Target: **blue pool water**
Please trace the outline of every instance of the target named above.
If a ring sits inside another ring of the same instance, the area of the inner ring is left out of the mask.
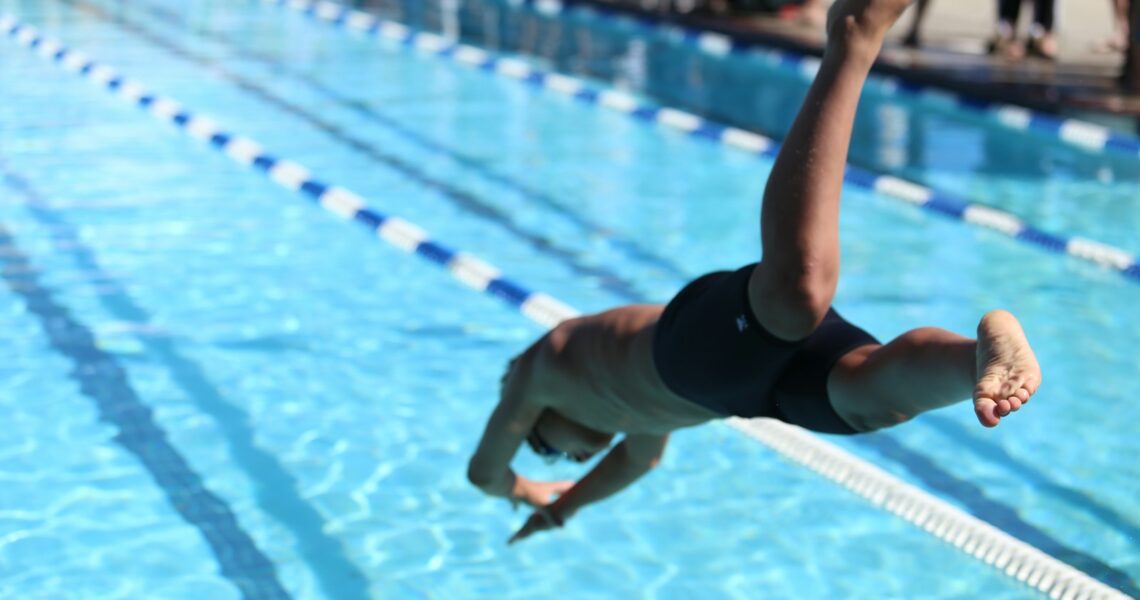
[[[383,244],[104,91],[4,40],[0,61],[0,309],[7,353],[0,395],[9,424],[0,435],[0,597],[198,598],[511,597],[1027,597],[1029,589],[719,424],[677,433],[661,468],[622,496],[583,513],[562,532],[507,549],[504,542],[526,517],[480,495],[464,481],[465,464],[492,406],[502,366],[541,331],[499,302],[460,287],[444,272]],[[758,205],[770,162],[379,41],[328,28],[298,14],[256,3],[0,0],[0,8],[318,174],[429,230],[435,238],[496,264],[516,280],[587,311],[631,301],[664,301],[693,275],[756,260]],[[883,339],[925,323],[969,333],[984,310],[1005,305],[1022,317],[1045,370],[1046,386],[1026,410],[994,431],[983,431],[965,406],[948,408],[891,431],[833,442],[1133,596],[1140,574],[1138,441],[1129,433],[1140,412],[1129,391],[1138,369],[1140,287],[1117,274],[852,188],[842,213],[844,270],[837,306]],[[1079,152],[1039,138],[1019,137],[976,118],[870,96],[863,114],[894,114],[940,133],[898,147],[907,176],[1001,206],[1044,228],[1110,242],[1135,252],[1136,164],[1117,156]],[[517,468],[533,477],[574,477],[573,467],[546,468],[521,453]],[[771,103],[790,110],[796,83],[771,72]],[[589,22],[585,33],[618,44],[621,27]],[[852,160],[884,154],[883,143],[860,137]],[[1017,155],[1019,168],[994,157]]]

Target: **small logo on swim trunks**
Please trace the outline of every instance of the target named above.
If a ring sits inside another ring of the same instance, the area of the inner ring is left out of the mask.
[[[748,322],[744,314],[738,316],[736,320],[736,324],[738,328],[739,332],[744,332],[748,326]]]

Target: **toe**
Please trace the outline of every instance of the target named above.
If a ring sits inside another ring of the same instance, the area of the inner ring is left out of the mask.
[[[1000,422],[1000,418],[995,413],[996,403],[990,398],[983,397],[975,400],[975,413],[980,423],[987,428],[995,427]]]
[[[1007,399],[1011,412],[1017,411],[1022,405],[1021,399],[1016,396],[1012,396]]]
[[[1001,417],[1005,417],[1011,412],[1011,408],[1010,404],[1008,400],[1003,399],[996,402],[995,414]]]

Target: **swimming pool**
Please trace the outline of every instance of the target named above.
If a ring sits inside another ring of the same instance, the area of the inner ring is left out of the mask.
[[[723,426],[678,433],[661,469],[624,495],[582,515],[563,532],[509,549],[502,544],[524,517],[481,497],[464,480],[464,466],[490,409],[503,363],[541,331],[501,303],[456,285],[447,273],[377,242],[367,231],[336,219],[96,87],[6,42],[2,51],[0,125],[5,327],[10,347],[2,398],[12,424],[1,437],[0,590],[11,596],[176,597],[621,597],[1026,596],[1028,588]],[[371,38],[352,35],[276,7],[248,4],[71,1],[46,3],[6,0],[0,7],[289,159],[430,231],[433,237],[503,268],[514,279],[586,311],[635,300],[664,301],[690,276],[755,259],[755,215],[770,162]],[[981,311],[999,304],[1016,309],[1036,345],[1048,379],[1038,402],[994,432],[980,431],[968,410],[948,409],[888,433],[834,442],[1133,596],[1138,575],[1136,442],[1127,432],[1138,411],[1127,393],[1136,368],[1138,285],[1116,273],[851,188],[843,217],[845,272],[837,304],[882,338],[928,322],[969,333]],[[1137,250],[1129,229],[1137,172],[1134,163],[999,132],[974,117],[937,114],[947,135],[904,151],[913,178],[979,195],[1035,224]],[[963,141],[946,157],[942,143],[992,138],[1037,167],[1001,186],[994,161]],[[927,119],[921,105],[884,101],[870,111]],[[537,476],[544,467],[522,455],[520,469]],[[619,35],[604,23],[589,23],[596,36]],[[860,151],[872,156],[883,147],[863,139]]]

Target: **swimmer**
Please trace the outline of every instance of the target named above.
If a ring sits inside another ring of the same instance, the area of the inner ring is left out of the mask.
[[[562,525],[584,507],[619,492],[659,464],[671,431],[731,416],[774,418],[818,432],[840,434],[869,432],[899,424],[919,414],[970,398],[980,425],[991,428],[1026,404],[1042,382],[1040,368],[1018,320],[1008,312],[996,309],[980,318],[976,340],[931,327],[912,330],[884,345],[831,309],[840,267],[838,219],[845,164],[859,95],[887,31],[913,0],[839,0],[828,13],[828,41],[823,63],[771,172],[760,216],[763,261],[733,270],[707,274],[690,283],[666,305],[632,305],[564,321],[512,361],[503,377],[500,401],[492,413],[468,469],[469,480],[486,494],[535,508],[523,527],[511,539],[511,543]],[[584,462],[605,451],[605,456],[578,482],[539,482],[514,473],[509,464],[523,443],[545,459]]]

